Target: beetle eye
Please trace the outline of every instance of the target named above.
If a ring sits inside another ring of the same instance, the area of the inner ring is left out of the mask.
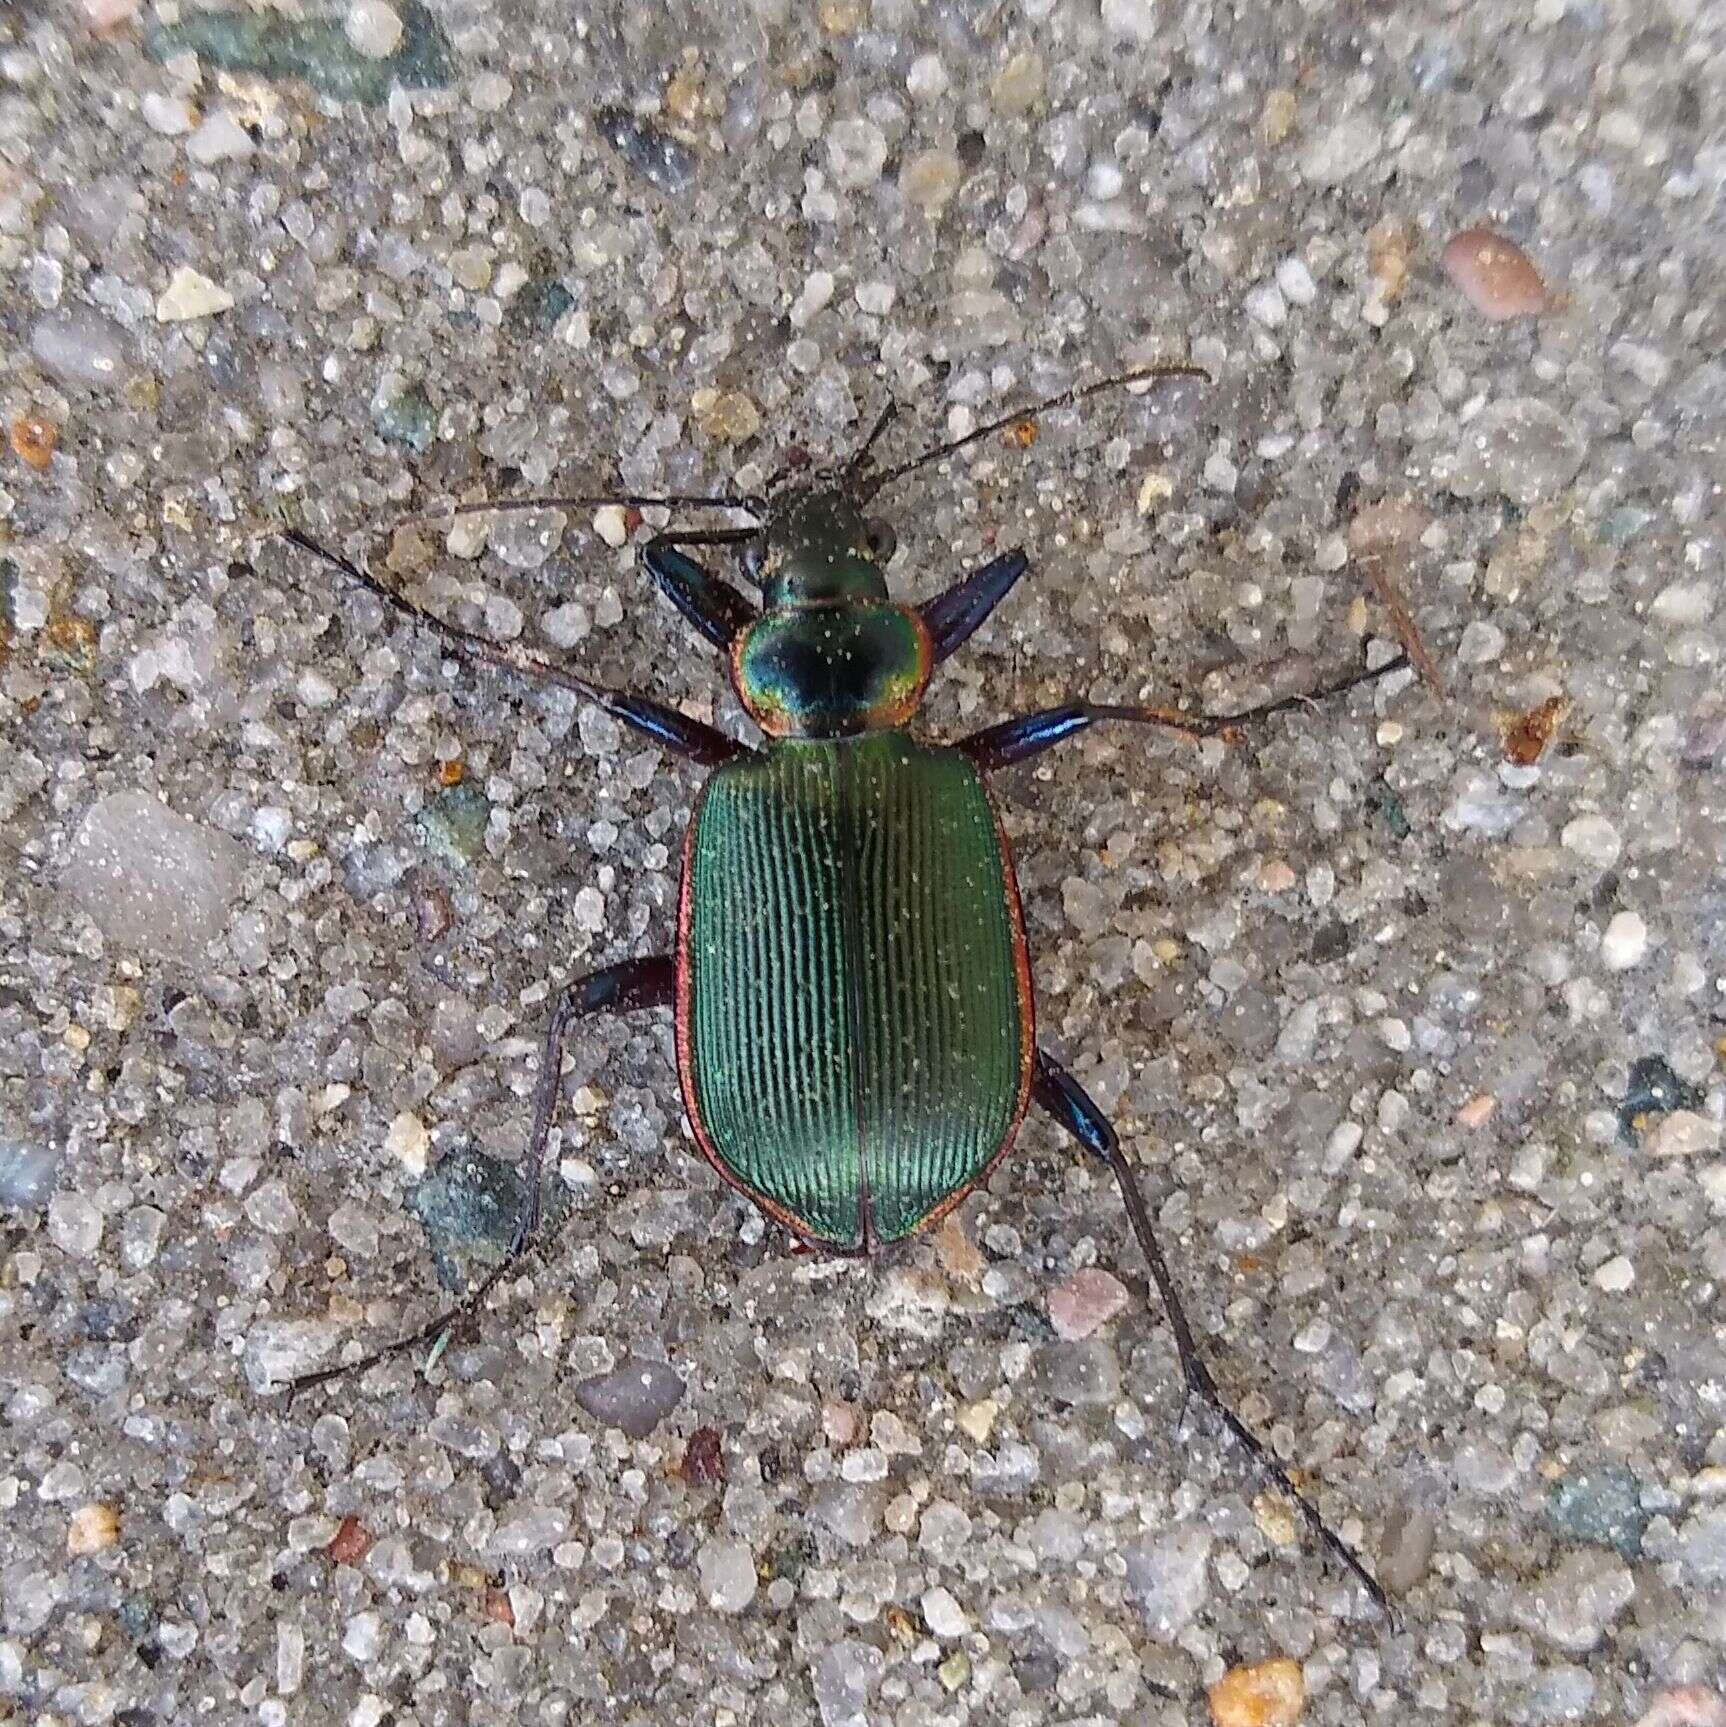
[[[872,560],[879,566],[884,567],[890,562],[896,549],[896,533],[890,524],[877,518],[867,522],[865,526],[866,543]]]

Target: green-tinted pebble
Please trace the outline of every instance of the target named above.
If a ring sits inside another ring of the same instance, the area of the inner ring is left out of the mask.
[[[437,413],[423,390],[415,385],[379,392],[372,402],[372,420],[379,434],[390,441],[422,453],[430,447],[436,435]]]
[[[1546,1499],[1547,1516],[1562,1533],[1579,1542],[1611,1546],[1627,1557],[1638,1556],[1650,1516],[1641,1503],[1641,1482],[1629,1469],[1619,1464],[1608,1464],[1562,1477],[1550,1486]]]
[[[440,88],[452,81],[453,65],[449,42],[435,18],[418,0],[401,0],[397,7],[404,28],[397,52],[380,61],[360,54],[348,41],[341,14],[297,20],[270,13],[239,11],[198,13],[146,33],[144,51],[158,62],[189,52],[221,69],[281,78],[300,78],[331,98],[377,104],[386,101],[392,88]]]
[[[423,843],[435,858],[455,868],[470,866],[481,854],[491,806],[488,799],[473,785],[462,783],[439,792],[422,808],[417,819]]]

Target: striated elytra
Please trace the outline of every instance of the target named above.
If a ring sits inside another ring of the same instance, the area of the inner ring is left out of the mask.
[[[565,668],[434,617],[360,567],[295,530],[285,536],[484,661],[572,691],[709,772],[686,832],[676,950],[611,964],[563,989],[548,1026],[525,1170],[527,1198],[510,1252],[456,1307],[397,1343],[295,1381],[295,1389],[357,1370],[441,1332],[480,1304],[538,1233],[543,1159],[555,1114],[563,1038],[583,1015],[672,1009],[685,1110],[702,1151],[721,1175],[810,1248],[861,1255],[902,1239],[949,1211],[1004,1158],[1032,1101],[1111,1169],[1169,1321],[1188,1394],[1205,1402],[1384,1612],[1390,1605],[1370,1573],[1221,1396],[1183,1309],[1132,1165],[1102,1111],[1036,1037],[1031,973],[1012,859],[989,791],[988,776],[1101,722],[1148,724],[1191,739],[1234,738],[1243,726],[1400,669],[1401,658],[1306,694],[1214,719],[1173,709],[1073,701],[992,725],[947,745],[919,739],[908,729],[935,669],[983,623],[1028,567],[1023,551],[1006,551],[921,605],[892,599],[884,574],[893,535],[866,507],[884,486],[976,439],[1109,388],[1191,368],[1150,368],[1072,390],[883,470],[870,460],[891,409],[849,461],[771,483],[761,496],[517,499],[462,509],[678,504],[746,511],[750,525],[660,534],[645,546],[642,562],[687,621],[726,656],[734,689],[766,739],[751,747],[644,695],[600,686]],[[687,554],[697,545],[736,547],[759,604]]]

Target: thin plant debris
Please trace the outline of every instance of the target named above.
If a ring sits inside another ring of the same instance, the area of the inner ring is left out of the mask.
[[[1448,695],[1443,677],[1425,645],[1406,600],[1389,567],[1391,555],[1388,551],[1375,549],[1364,554],[1361,561],[1370,585],[1389,615],[1399,640],[1423,683],[1441,698]]]

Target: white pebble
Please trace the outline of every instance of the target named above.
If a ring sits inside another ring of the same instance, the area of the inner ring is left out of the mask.
[[[881,129],[865,118],[851,118],[834,122],[828,129],[826,138],[828,163],[834,180],[841,187],[858,189],[871,185],[879,179],[887,154],[887,143]]]
[[[1243,302],[1244,310],[1254,321],[1269,329],[1279,328],[1286,321],[1287,307],[1282,290],[1276,283],[1264,283],[1248,291]]]
[[[617,505],[605,505],[595,513],[593,524],[596,532],[604,543],[614,548],[621,548],[628,542],[629,532],[625,509]]]
[[[1716,1152],[1721,1148],[1723,1133],[1722,1123],[1692,1111],[1678,1110],[1665,1115],[1646,1135],[1642,1148],[1648,1155],[1662,1157],[1691,1155]]]
[[[853,292],[860,311],[873,316],[883,316],[890,312],[896,298],[896,289],[893,283],[885,281],[860,283]]]
[[[1102,0],[1101,15],[1104,27],[1117,37],[1142,44],[1149,44],[1155,36],[1157,8],[1154,0]]]
[[[155,315],[159,323],[193,321],[225,312],[234,306],[234,297],[218,284],[189,266],[181,266],[173,275],[156,304]]]
[[[1635,1282],[1635,1271],[1630,1259],[1619,1254],[1601,1265],[1594,1274],[1594,1281],[1597,1287],[1610,1293],[1622,1293],[1629,1290]]]
[[[1466,664],[1477,665],[1494,663],[1502,652],[1505,641],[1504,632],[1492,623],[1477,619],[1470,622],[1465,628],[1458,646],[1458,657]]]
[[[734,1614],[742,1612],[754,1598],[759,1580],[749,1547],[740,1540],[715,1537],[704,1542],[697,1556],[697,1570],[702,1590],[710,1608],[721,1613]]]
[[[191,132],[195,123],[194,111],[189,100],[182,96],[170,96],[151,91],[143,97],[140,104],[140,113],[145,123],[152,131],[165,136],[181,136]]]
[[[345,18],[345,34],[350,45],[362,56],[372,59],[386,59],[399,47],[404,31],[401,17],[386,0],[354,0]]]
[[[252,138],[224,108],[206,118],[188,138],[186,148],[188,156],[197,164],[207,166],[229,159],[244,159],[252,154],[255,148]]]
[[[585,607],[575,602],[569,602],[550,611],[542,618],[540,626],[542,632],[556,647],[571,648],[587,637],[591,630],[591,620]]]
[[[950,87],[950,80],[942,62],[937,55],[931,53],[918,56],[911,64],[906,81],[908,91],[912,96],[922,100],[933,100],[945,94]]]
[[[954,1639],[964,1636],[970,1630],[970,1619],[948,1589],[938,1586],[925,1591],[921,1603],[925,1623],[932,1634],[938,1638]]]
[[[1638,964],[1646,954],[1649,943],[1648,930],[1645,921],[1637,912],[1618,912],[1610,921],[1601,941],[1600,954],[1602,964],[1610,971],[1626,971]]]
[[[1576,818],[1566,825],[1561,836],[1564,847],[1592,865],[1605,870],[1616,863],[1622,851],[1622,841],[1614,825],[1602,815],[1587,815]]]
[[[1317,288],[1308,266],[1299,257],[1289,257],[1279,264],[1276,273],[1277,284],[1286,300],[1293,305],[1304,307],[1312,304],[1317,296]]]
[[[835,280],[831,273],[824,270],[817,270],[810,274],[790,311],[790,321],[794,328],[802,330],[831,302],[835,289]]]
[[[95,1252],[103,1233],[104,1221],[102,1215],[87,1198],[74,1192],[60,1192],[51,1199],[48,1210],[48,1233],[55,1244],[65,1252],[76,1257],[86,1257]]]

